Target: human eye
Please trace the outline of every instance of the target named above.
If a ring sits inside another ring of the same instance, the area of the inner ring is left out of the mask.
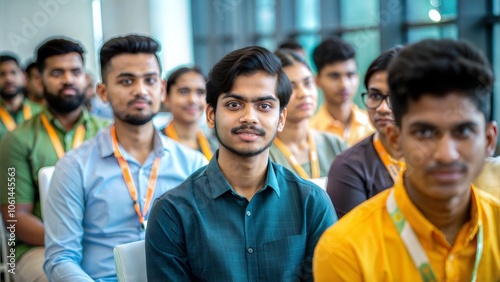
[[[198,90],[197,93],[198,96],[202,96],[206,95],[206,91],[204,90]]]
[[[312,87],[314,84],[313,80],[309,78],[310,79],[306,79],[304,83],[306,87]]]
[[[119,84],[126,86],[132,85],[133,82],[132,79],[128,78],[124,79],[123,79],[119,81]]]
[[[437,135],[437,131],[427,127],[423,127],[415,129],[413,133],[416,138],[423,140],[428,139],[432,139],[433,137]]]
[[[147,77],[146,79],[145,77],[145,82],[150,85],[154,85],[157,81],[158,80],[154,77]]]
[[[261,105],[260,103],[258,107],[263,111],[268,111],[272,109],[272,107],[273,109],[272,104],[268,103],[262,103]]]
[[[226,106],[229,110],[237,110],[241,108],[242,106],[239,102],[233,101],[231,101],[227,103]]]
[[[184,95],[188,95],[190,91],[188,90],[190,89],[184,88],[180,88],[178,91],[179,94]]]
[[[82,74],[82,70],[80,69],[74,69],[73,68],[72,73],[74,76],[78,76]]]
[[[472,136],[476,131],[474,127],[470,125],[460,125],[452,131],[453,136],[454,136],[459,139],[466,139]]]
[[[50,72],[51,76],[58,77],[62,75],[63,74],[62,70],[56,69],[54,70],[53,70]]]
[[[375,101],[379,101],[383,99],[381,98],[383,98],[381,94],[377,93],[369,93],[368,96],[368,98]]]

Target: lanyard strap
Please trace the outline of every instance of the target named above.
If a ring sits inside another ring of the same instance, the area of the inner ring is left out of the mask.
[[[211,159],[213,154],[211,149],[207,138],[204,134],[201,129],[199,129],[196,134],[198,143],[202,152],[209,161]],[[172,139],[179,142],[179,138],[177,134],[173,125],[173,122],[170,122],[168,126],[165,129],[165,134]]]
[[[14,130],[17,126],[17,125],[13,118],[3,106],[0,106],[0,118],[6,127],[8,131],[10,131]],[[31,108],[28,103],[25,103],[23,107],[23,112],[24,120],[29,120],[32,116]]]
[[[386,205],[387,206],[387,210],[399,234],[415,265],[419,271],[423,281],[425,282],[438,281],[430,264],[429,260],[412,227],[407,222],[403,214],[397,205],[394,194],[394,189],[392,189],[389,194]],[[471,281],[476,281],[477,275],[477,271],[481,257],[483,248],[483,235],[482,224],[479,224],[477,239],[476,256],[474,266],[472,273]]]
[[[144,219],[148,211],[153,197],[156,184],[157,180],[160,163],[160,157],[157,157],[154,161],[151,171],[150,177],[148,182],[148,186],[146,196],[144,207],[142,213],[141,213],[138,201],[137,200],[137,189],[133,181],[133,180],[128,163],[123,157],[119,149],[116,134],[115,126],[113,125],[111,128],[111,134],[113,146],[114,154],[120,166],[122,173],[124,179],[129,192],[134,204],[134,208],[138,216],[138,218],[142,228],[145,229],[145,221]]]
[[[315,142],[311,132],[309,132],[307,137],[309,145],[309,155],[311,166],[311,178],[299,163],[297,160],[280,139],[276,137],[274,143],[287,159],[292,166],[299,175],[300,176],[305,179],[316,178],[320,178],[320,169],[318,155]]]
[[[394,182],[398,181],[397,180],[400,169],[403,165],[403,163],[398,161],[393,160],[383,145],[379,137],[378,133],[377,132],[374,136],[373,140],[373,144],[377,153],[379,156],[390,175]]]
[[[59,139],[55,130],[49,122],[45,114],[41,114],[41,120],[47,132],[59,159],[63,157],[65,153],[65,151]],[[72,148],[74,149],[78,147],[83,143],[85,134],[85,128],[83,124],[82,124],[76,129],[75,134],[73,140]]]

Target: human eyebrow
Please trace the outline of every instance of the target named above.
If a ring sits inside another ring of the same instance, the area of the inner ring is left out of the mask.
[[[142,75],[138,75],[131,73],[123,72],[125,73],[120,73],[117,77],[117,78],[126,77],[143,77],[158,76],[158,73],[156,72],[147,73]]]

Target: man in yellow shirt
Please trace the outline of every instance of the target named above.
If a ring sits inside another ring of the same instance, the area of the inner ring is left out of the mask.
[[[491,120],[490,106],[492,85],[494,80],[491,68],[485,56],[469,44],[450,40],[426,40],[404,48],[389,67],[389,84],[391,92],[391,104],[397,126],[388,131],[389,141],[392,146],[400,146],[406,161],[406,168],[393,187],[381,193],[357,207],[324,233],[315,250],[313,261],[313,272],[315,281],[477,281],[499,281],[500,271],[500,203],[494,198],[470,185],[483,167],[484,158],[492,154],[496,143],[497,124]]]
[[[349,146],[351,146],[375,131],[369,120],[367,113],[356,106],[353,102],[353,98],[359,86],[359,78],[355,58],[355,50],[351,45],[339,38],[335,38],[325,40],[313,50],[313,60],[317,70],[317,75],[315,79],[317,86],[322,89],[324,98],[324,103],[310,120],[311,128],[321,131],[333,133],[344,139]]]

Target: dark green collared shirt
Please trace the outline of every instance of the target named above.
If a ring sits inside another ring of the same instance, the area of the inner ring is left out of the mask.
[[[314,249],[322,233],[337,220],[332,204],[325,191],[314,184],[297,176],[283,167],[269,161],[266,182],[262,189],[249,201],[235,192],[224,177],[214,155],[209,164],[191,175],[185,182],[176,188],[167,192],[154,203],[149,217],[146,238],[146,249],[148,281],[312,281],[312,258]]]
[[[85,124],[85,140],[92,138],[101,129],[108,125],[109,122],[92,116],[84,109],[80,118],[76,124],[70,131],[66,131],[60,123],[50,112],[46,107],[42,112],[31,119],[23,123],[14,130],[5,135],[0,144],[0,204],[8,204],[9,187],[11,187],[8,171],[15,171],[14,183],[16,204],[34,204],[33,213],[37,217],[42,218],[41,214],[38,183],[38,171],[43,167],[56,165],[58,157],[47,132],[41,120],[41,115],[45,114],[48,120],[54,128],[65,151],[71,150],[76,129],[80,124]],[[16,244],[16,257],[19,257],[31,247],[18,241]]]
[[[24,99],[20,109],[16,112],[15,113],[9,112],[11,116],[17,125],[21,124],[25,119],[23,112],[23,108],[25,104],[29,105],[31,109],[32,118],[43,110],[43,106],[39,104],[33,102],[27,99]],[[1,119],[0,120],[0,141],[4,135],[8,132],[7,128]],[[0,106],[1,106],[5,108],[5,106],[4,102],[0,100]]]

